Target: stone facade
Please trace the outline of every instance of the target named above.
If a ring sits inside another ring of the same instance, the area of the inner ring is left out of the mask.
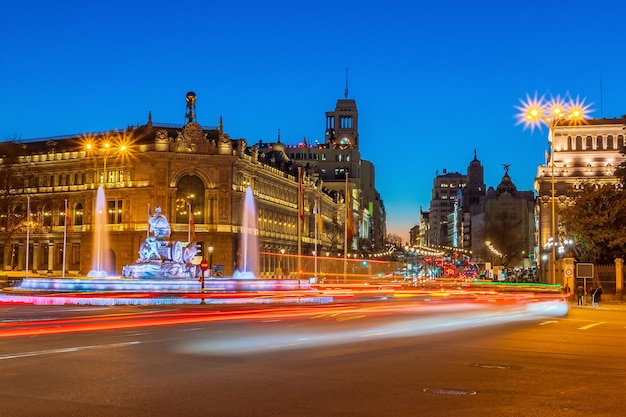
[[[322,225],[344,225],[345,206],[342,200],[323,191],[321,185],[305,173],[299,188],[297,166],[277,167],[267,163],[256,146],[248,147],[244,139],[233,140],[224,132],[221,119],[217,127],[203,127],[195,121],[195,94],[190,106],[188,93],[188,119],[184,126],[156,124],[149,115],[147,124],[121,131],[16,142],[0,143],[0,170],[6,177],[12,169],[28,174],[28,180],[15,181],[6,194],[0,196],[0,262],[5,270],[23,270],[26,266],[26,242],[29,241],[29,271],[60,275],[65,252],[66,272],[85,276],[92,266],[92,235],[96,193],[99,186],[105,186],[112,267],[118,276],[123,266],[137,259],[137,252],[147,233],[149,213],[159,205],[172,225],[172,240],[199,242],[199,257],[211,258],[214,267],[225,275],[231,275],[236,266],[244,192],[248,186],[253,190],[258,211],[259,241],[261,249],[260,274],[271,277],[279,266],[296,274],[296,255],[300,241],[303,253],[310,253],[314,244],[314,202],[319,202]],[[343,240],[332,241],[323,235],[318,237],[319,251],[342,251]],[[31,221],[26,228],[27,200],[31,203]],[[301,211],[298,205],[300,188],[303,196]],[[301,222],[301,240],[298,239],[298,222]],[[286,255],[278,256],[282,248]],[[209,255],[208,246],[214,247]]]
[[[552,236],[552,212],[554,203],[555,228],[556,236],[554,240],[559,244],[569,237],[560,220],[559,212],[571,202],[571,197],[586,186],[620,183],[614,174],[615,168],[622,163],[624,157],[622,153],[626,131],[626,117],[618,119],[591,119],[582,124],[563,123],[556,126],[553,133],[553,143],[549,145],[552,151],[547,157],[546,163],[538,167],[534,187],[537,194],[536,214],[538,227],[537,232],[537,260],[542,272],[542,280],[546,282],[555,282],[555,278],[549,277],[549,253],[552,249],[547,245]],[[551,198],[553,184],[555,200]],[[555,271],[558,277],[561,271]]]

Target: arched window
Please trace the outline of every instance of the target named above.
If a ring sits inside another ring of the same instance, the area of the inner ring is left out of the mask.
[[[607,138],[607,149],[612,150],[610,149],[614,149],[614,145],[613,136],[611,135],[610,134]]]
[[[191,211],[195,225],[204,223],[205,213],[205,203],[204,199],[205,193],[205,187],[203,181],[197,176],[193,176],[185,175],[177,182],[176,207],[176,223],[188,223],[190,219],[189,209],[191,206]]]
[[[603,149],[603,143],[602,136],[597,136],[596,141],[596,149],[600,150]]]
[[[74,208],[74,217],[73,215],[74,220],[73,224],[78,226],[83,225],[84,217],[84,209],[82,203],[77,203]]]
[[[61,205],[58,210],[58,219],[57,224],[60,226],[65,226],[66,215],[65,208],[65,204],[61,204]]]
[[[568,136],[567,141],[567,150],[571,151],[574,150],[572,146],[573,145],[572,141],[572,137],[570,136]]]
[[[585,149],[587,150],[591,150],[593,147],[592,138],[591,136],[587,136],[586,141],[586,145]]]

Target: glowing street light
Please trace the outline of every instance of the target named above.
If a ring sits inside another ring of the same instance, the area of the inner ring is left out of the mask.
[[[213,243],[210,243],[208,248],[209,256],[209,266],[210,276],[212,276],[213,260],[213,256],[214,248],[212,244]]]
[[[527,95],[525,101],[520,100],[522,106],[515,106],[520,111],[515,117],[519,120],[515,125],[523,124],[525,129],[530,127],[532,132],[536,126],[540,128],[545,125],[549,131],[548,141],[550,148],[549,160],[551,167],[551,239],[557,240],[556,231],[556,226],[555,203],[556,198],[555,191],[554,146],[553,137],[555,128],[565,122],[574,125],[585,123],[585,115],[591,111],[588,105],[582,100],[577,97],[575,100],[562,98],[559,95],[546,99],[544,95],[538,98],[536,92],[533,98]],[[556,245],[552,245],[551,258],[552,280],[556,280]]]
[[[103,172],[102,185],[105,186],[107,179],[107,161],[109,156],[113,154],[123,154],[129,151],[128,141],[121,135],[118,134],[112,137],[108,135],[101,141],[97,141],[92,138],[86,138],[84,146],[86,151],[92,155],[96,153],[96,152],[102,155],[103,159]]]
[[[280,249],[281,256],[280,260],[281,278],[282,280],[284,277],[284,259],[285,249],[283,248]]]

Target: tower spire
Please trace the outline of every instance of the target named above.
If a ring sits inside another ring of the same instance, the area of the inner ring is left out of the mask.
[[[348,97],[348,91],[349,93],[348,84],[348,67],[346,67],[346,82],[344,94],[345,99],[349,98]]]

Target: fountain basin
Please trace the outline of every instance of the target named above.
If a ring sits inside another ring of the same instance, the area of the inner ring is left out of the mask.
[[[83,277],[79,278],[25,278],[20,285],[12,289],[16,291],[71,292],[99,292],[104,291],[127,292],[200,292],[203,283],[196,279],[131,279],[110,277],[106,278],[92,278]],[[206,279],[204,283],[204,293],[221,292],[246,292],[279,291],[311,290],[309,280],[278,280],[252,279]]]

